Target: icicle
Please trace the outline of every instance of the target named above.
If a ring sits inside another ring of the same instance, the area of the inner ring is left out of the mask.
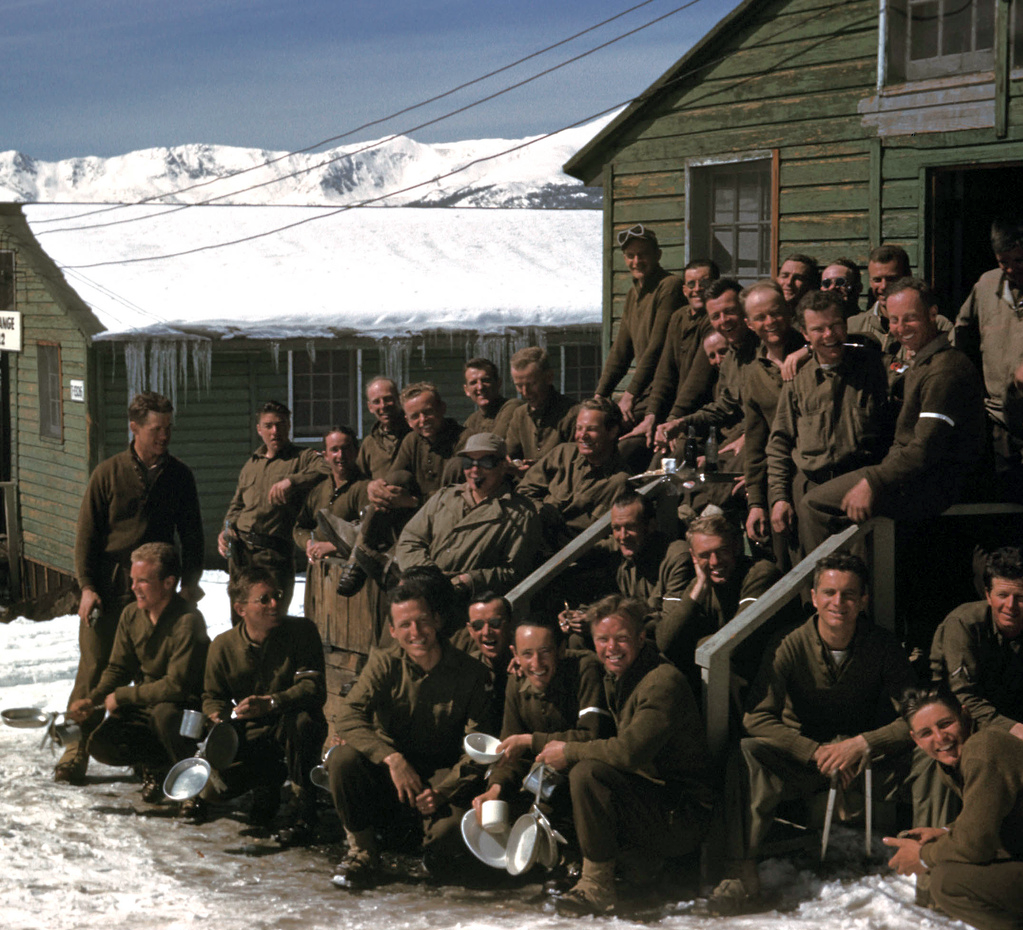
[[[271,340],[270,347],[275,372],[279,371],[279,366],[280,344],[277,340]]]
[[[177,407],[179,387],[183,387],[186,395],[189,384],[188,370],[190,353],[195,384],[199,392],[208,392],[211,380],[212,364],[212,344],[209,340],[192,338],[188,339],[165,339],[139,340],[124,343],[124,352],[129,403],[133,396],[142,391],[155,391],[165,395]]]
[[[187,397],[188,389],[188,365],[189,347],[187,343],[180,343],[178,347],[178,375],[183,387],[185,396]]]
[[[306,350],[310,360],[311,365],[315,367],[316,357],[316,346],[314,340],[306,340]]]
[[[400,389],[408,383],[409,376],[408,372],[409,360],[412,349],[412,339],[407,337],[384,340],[382,350],[384,361],[384,372],[385,376],[395,381]]]

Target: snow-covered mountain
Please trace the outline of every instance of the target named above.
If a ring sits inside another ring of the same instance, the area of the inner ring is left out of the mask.
[[[381,205],[525,208],[600,208],[601,193],[562,173],[561,165],[611,120],[607,118],[546,138],[471,140],[451,143],[423,144],[404,136],[348,145],[316,153],[295,154],[217,145],[194,144],[143,150],[109,158],[83,157],[44,163],[14,150],[0,153],[0,200],[47,203],[115,202],[129,203],[152,199],[167,204],[207,202],[254,205],[348,205],[368,202]]]

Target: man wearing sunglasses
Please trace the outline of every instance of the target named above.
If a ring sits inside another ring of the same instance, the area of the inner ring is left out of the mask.
[[[859,299],[862,292],[862,281],[859,269],[855,262],[850,259],[842,258],[837,258],[827,265],[822,273],[820,286],[821,290],[836,290],[842,297],[845,303],[845,310],[847,319],[859,312]]]
[[[508,482],[504,440],[494,433],[482,432],[469,437],[459,458],[465,483],[443,489],[432,496],[404,527],[398,541],[395,555],[402,572],[414,566],[435,565],[450,579],[456,590],[465,596],[487,590],[503,594],[533,568],[540,541],[540,520],[532,504],[513,490]]]
[[[618,332],[607,358],[595,393],[596,397],[609,397],[634,361],[634,373],[618,404],[626,424],[642,420],[646,413],[646,402],[664,343],[669,322],[675,311],[685,303],[682,279],[664,270],[660,264],[661,253],[655,233],[640,223],[618,233],[617,240],[633,282],[628,292]]]
[[[213,723],[231,720],[240,738],[235,762],[219,773],[227,787],[226,798],[253,790],[250,823],[268,830],[281,804],[281,785],[288,779],[294,792],[278,840],[284,845],[295,845],[312,840],[316,819],[316,790],[308,777],[318,763],[328,729],[323,710],[326,697],[324,652],[317,628],[310,619],[285,616],[282,595],[271,570],[257,567],[241,569],[230,581],[228,592],[238,623],[212,640],[206,664],[202,711]],[[214,794],[209,785],[203,795],[208,801]]]
[[[492,716],[487,726],[487,732],[498,732],[500,728],[508,678],[508,668],[512,658],[511,643],[512,611],[508,600],[492,591],[483,591],[473,595],[468,608],[468,619],[464,627],[451,636],[451,644],[484,664],[490,673],[493,691]]]

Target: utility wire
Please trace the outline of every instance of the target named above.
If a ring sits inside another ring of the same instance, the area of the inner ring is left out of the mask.
[[[278,177],[192,204],[181,205],[159,215],[164,216],[197,206],[203,206],[294,178],[380,146],[402,136],[438,123],[488,102],[589,56],[652,26],[697,4],[702,0],[689,1],[637,27],[522,80],[450,112],[364,146],[352,152],[345,152],[315,164]],[[148,214],[142,217],[130,217],[122,220],[39,231],[38,236],[69,231],[79,231],[147,220],[156,214]],[[379,197],[350,206],[360,206],[383,199]],[[602,111],[598,116],[612,111],[623,104],[617,104]],[[586,121],[579,121],[558,131],[580,125]],[[547,138],[557,133],[549,133],[539,137],[535,141]],[[449,173],[431,180],[438,180],[451,175]],[[417,184],[408,189],[415,189],[423,184]],[[389,196],[406,191],[393,191]],[[469,162],[461,170],[477,162]]]
[[[128,204],[122,203],[109,206],[77,216],[53,217],[41,222],[50,223],[96,215],[131,206],[137,206],[184,193],[270,166],[293,156],[310,152],[438,101],[514,68],[546,53],[554,50],[656,1],[652,0],[643,0],[625,10],[559,41],[520,58],[510,63],[420,102],[405,107],[386,116],[375,119],[342,133],[297,150],[291,151],[253,166],[200,182],[177,190],[153,195]]]
[[[79,269],[136,263],[174,258],[252,241],[292,229],[317,220],[329,218],[359,207],[363,207],[444,179],[459,173],[474,165],[523,149],[568,130],[584,124],[630,104],[641,104],[670,87],[728,59],[728,54],[704,61],[698,66],[677,75],[669,81],[646,90],[638,96],[611,106],[551,132],[530,139],[502,151],[478,158],[431,179],[369,199],[263,232],[228,241],[160,255],[68,266],[61,266],[70,269]],[[735,87],[776,70],[787,62],[782,58],[769,68],[754,75],[748,75],[735,81],[731,86]],[[790,28],[800,27],[815,19],[828,14],[828,9],[818,10],[793,24]],[[849,31],[857,24],[850,24],[840,29],[838,34]],[[720,93],[722,89],[717,89],[713,93]]]

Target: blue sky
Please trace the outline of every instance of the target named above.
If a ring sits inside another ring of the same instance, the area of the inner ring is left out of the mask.
[[[199,142],[281,150],[296,149],[342,133],[490,71],[632,7],[640,0],[379,0],[373,5],[342,0],[4,0],[0,47],[4,104],[0,124],[0,148],[47,160],[87,155],[108,156],[143,148]],[[695,0],[687,10],[564,69],[463,114],[411,134],[424,143],[495,136],[513,138],[558,129],[639,93],[737,4],[739,0]],[[421,110],[352,136],[350,142],[402,131],[566,59],[682,5],[686,0],[656,0],[610,25],[502,75]]]

